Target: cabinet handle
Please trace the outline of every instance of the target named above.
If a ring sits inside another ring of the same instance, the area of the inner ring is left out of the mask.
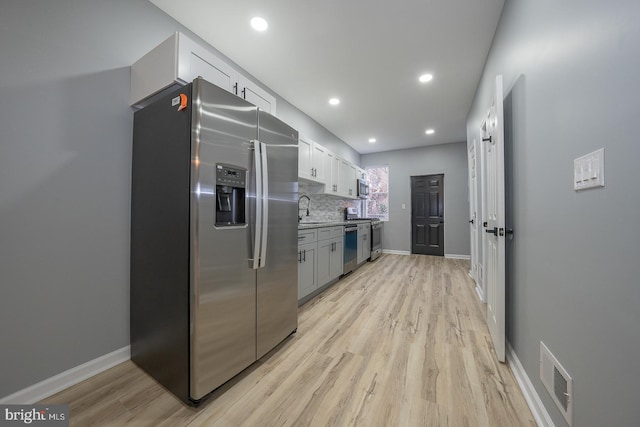
[[[246,99],[246,88],[244,88],[242,89],[242,93],[243,99],[247,100]]]
[[[298,262],[301,263],[302,261],[302,251],[299,251],[298,256],[299,254],[298,258]]]
[[[303,262],[306,262],[306,250],[303,250]]]
[[[233,86],[235,94],[236,95],[238,95],[238,83],[235,83],[234,88]]]

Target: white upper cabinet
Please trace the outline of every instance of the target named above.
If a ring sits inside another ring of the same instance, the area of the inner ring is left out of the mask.
[[[225,61],[181,33],[176,32],[133,64],[131,70],[130,104],[134,107],[141,108],[152,101],[158,96],[192,82],[195,78],[200,77],[233,93],[243,98],[271,114],[275,115],[276,98],[242,75],[229,65]]]
[[[329,151],[323,146],[303,136],[299,137],[299,178],[319,184],[325,184],[327,179],[327,172],[330,167],[330,160],[328,155]]]
[[[321,183],[326,183],[326,172],[327,166],[330,166],[329,159],[327,155],[328,151],[325,147],[319,144],[314,142],[312,149],[311,165],[312,167],[313,177],[317,181]]]
[[[302,136],[299,136],[299,146],[298,151],[299,157],[298,172],[299,178],[308,180],[312,180],[312,163],[311,159],[313,142],[309,140]]]
[[[338,156],[321,145],[314,142],[303,137],[300,137],[299,150],[299,178],[310,183],[309,192],[316,194],[324,194],[351,199],[357,199],[357,180],[360,175],[362,170],[345,159]]]
[[[327,172],[329,178],[325,186],[325,194],[340,195],[340,170],[341,160],[338,156],[331,152],[328,152],[328,162],[330,166]]]
[[[368,181],[368,175],[364,169],[357,167],[356,170],[357,175],[357,179],[361,179],[367,181]]]
[[[236,94],[251,103],[257,106],[261,109],[275,116],[276,114],[276,98],[242,75],[239,75],[237,91]]]
[[[340,165],[340,195],[346,198],[357,198],[356,185],[356,166],[347,161],[343,159]]]

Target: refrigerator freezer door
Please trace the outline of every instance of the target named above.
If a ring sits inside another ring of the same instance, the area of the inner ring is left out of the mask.
[[[248,186],[246,200],[247,224],[237,226],[215,227],[216,195],[216,164],[223,164],[247,171],[246,182],[254,182],[252,141],[257,137],[257,108],[232,94],[201,79],[195,79],[193,88],[193,121],[191,151],[191,240],[190,317],[191,345],[190,387],[191,399],[198,400],[256,361],[255,326],[256,274],[247,261],[253,250],[249,224],[253,219],[255,195]]]
[[[265,266],[257,270],[257,357],[260,358],[276,346],[285,338],[297,329],[297,211],[298,189],[298,132],[270,114],[259,111],[259,124],[258,139],[266,150],[268,201],[268,215],[266,223],[266,261]]]

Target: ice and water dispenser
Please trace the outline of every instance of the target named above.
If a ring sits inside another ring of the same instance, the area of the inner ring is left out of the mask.
[[[242,225],[246,224],[245,211],[246,170],[238,167],[221,164],[216,164],[216,208],[215,225],[220,227]]]

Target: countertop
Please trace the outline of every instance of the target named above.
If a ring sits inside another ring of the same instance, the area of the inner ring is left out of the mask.
[[[305,222],[298,223],[298,230],[307,229],[320,228],[325,227],[338,226],[342,226],[355,223],[370,222],[372,221],[368,220],[348,220],[350,221],[342,220],[344,221],[327,222],[323,222],[303,223]]]

